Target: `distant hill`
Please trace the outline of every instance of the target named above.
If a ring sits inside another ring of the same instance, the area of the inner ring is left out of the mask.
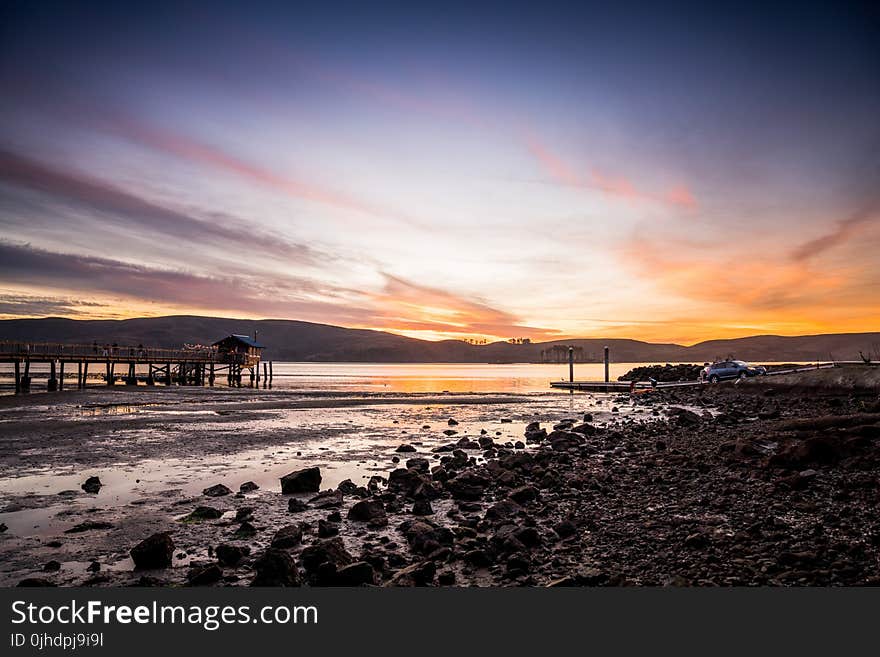
[[[838,334],[788,337],[771,335],[702,342],[689,347],[675,344],[657,344],[628,339],[572,339],[522,345],[499,342],[483,345],[472,345],[458,340],[426,341],[373,330],[355,329],[291,320],[257,320],[188,316],[169,316],[123,320],[76,320],[57,318],[0,320],[0,340],[77,343],[106,343],[174,347],[187,343],[209,344],[231,333],[252,334],[257,330],[259,341],[267,346],[266,357],[278,361],[361,362],[535,362],[565,360],[568,346],[575,346],[579,362],[601,362],[605,345],[610,348],[612,359],[617,362],[703,362],[731,356],[745,360],[771,361],[857,360],[859,350],[880,356],[880,333]]]

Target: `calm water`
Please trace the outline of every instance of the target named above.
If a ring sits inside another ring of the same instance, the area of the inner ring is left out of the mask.
[[[568,378],[568,364],[413,363],[294,363],[274,362],[273,367],[273,389],[341,391],[339,392],[480,392],[527,393],[548,392],[550,381]],[[602,380],[604,376],[604,364],[575,364],[575,378],[585,380]],[[31,367],[32,391],[37,392],[44,388],[49,365],[36,364]],[[610,376],[613,381],[634,367],[650,363],[611,363]],[[12,382],[11,366],[7,365],[0,372],[0,377],[7,391]],[[67,372],[67,385],[75,384],[75,367]],[[225,385],[225,379],[220,375],[216,385]],[[101,379],[91,379],[91,385],[101,385]],[[146,367],[139,368],[139,374],[146,374]],[[249,382],[246,376],[243,383]]]

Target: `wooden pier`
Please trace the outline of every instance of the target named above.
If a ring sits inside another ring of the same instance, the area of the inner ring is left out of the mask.
[[[263,346],[248,336],[232,335],[208,347],[174,349],[138,346],[66,344],[56,343],[0,342],[0,363],[12,363],[16,393],[30,392],[32,379],[31,364],[49,364],[47,391],[62,391],[67,377],[71,378],[75,367],[76,389],[84,389],[88,382],[90,366],[94,375],[103,372],[104,383],[111,386],[121,381],[128,385],[136,385],[142,380],[147,385],[178,385],[213,386],[218,378],[225,376],[228,385],[241,387],[243,378],[249,377],[250,386],[260,387],[260,363],[263,368],[263,387],[271,387],[273,378],[272,361],[261,361]],[[146,366],[146,376],[137,374],[137,365]]]

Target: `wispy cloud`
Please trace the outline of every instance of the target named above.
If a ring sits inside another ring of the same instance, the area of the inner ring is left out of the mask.
[[[194,163],[235,175],[241,178],[275,190],[296,199],[317,203],[338,209],[368,215],[387,220],[401,221],[409,224],[418,225],[417,219],[399,211],[356,196],[341,190],[324,187],[240,158],[225,150],[192,137],[147,124],[129,117],[123,118],[117,116],[111,122],[117,134],[152,149]]]
[[[313,264],[319,259],[313,249],[305,245],[291,242],[278,235],[270,234],[259,228],[227,217],[220,221],[215,213],[211,220],[204,220],[189,213],[148,200],[106,182],[75,171],[62,170],[9,151],[0,151],[0,181],[39,192],[54,200],[110,215],[115,224],[128,226],[157,241],[164,238],[181,239],[200,245],[211,244],[230,249],[240,248],[244,240],[252,247],[258,248],[266,254],[295,260],[300,263]]]
[[[648,191],[638,187],[629,177],[609,174],[596,167],[591,168],[587,173],[582,174],[533,134],[527,134],[524,139],[528,150],[551,179],[560,185],[591,190],[597,190],[610,197],[631,201],[644,201],[669,205],[690,210],[696,208],[698,203],[691,190],[685,184],[679,184],[661,192]]]
[[[831,229],[821,236],[805,242],[794,249],[791,254],[792,261],[803,262],[808,260],[840,245],[857,236],[861,231],[880,218],[880,197],[871,200],[863,207],[849,216],[834,223]]]

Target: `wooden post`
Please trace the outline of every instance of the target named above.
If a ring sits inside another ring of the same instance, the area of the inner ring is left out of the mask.
[[[172,386],[172,374],[171,376],[172,369],[170,361],[169,363],[166,363],[166,373],[165,382],[166,386]]]
[[[253,369],[255,370],[256,383],[257,387],[259,387],[260,379],[260,366],[259,362],[257,362]]]
[[[60,368],[59,375],[58,390],[63,391],[64,382],[65,374],[65,364],[62,359],[59,363]]]
[[[573,347],[569,347],[568,350],[569,375],[569,381],[572,382],[574,381],[574,351]]]
[[[273,365],[272,361],[269,361],[269,387],[271,388],[272,383],[273,379]]]
[[[30,378],[29,374],[30,362],[28,358],[24,362],[24,372],[21,378],[21,388],[22,392],[30,392]]]
[[[264,388],[268,386],[268,378],[269,380],[268,371],[268,364],[264,360],[263,365],[263,370]]]
[[[57,391],[58,383],[56,373],[56,362],[53,358],[50,362],[50,375],[47,384],[47,391]]]
[[[14,368],[15,390],[16,395],[21,392],[20,366],[20,362],[17,358],[14,362]]]
[[[85,389],[87,385],[88,365],[88,361],[84,361],[83,363],[82,386],[83,389]]]
[[[215,380],[215,366],[213,360],[209,365],[209,376],[208,378],[209,386],[213,387]]]
[[[106,383],[108,386],[113,385],[113,374],[111,361],[108,360],[106,363]]]
[[[610,364],[609,355],[609,347],[605,345],[604,350],[604,379],[607,384],[610,379],[609,362]]]
[[[82,370],[83,362],[78,360],[77,365],[77,388],[81,390],[84,386],[83,383]]]

